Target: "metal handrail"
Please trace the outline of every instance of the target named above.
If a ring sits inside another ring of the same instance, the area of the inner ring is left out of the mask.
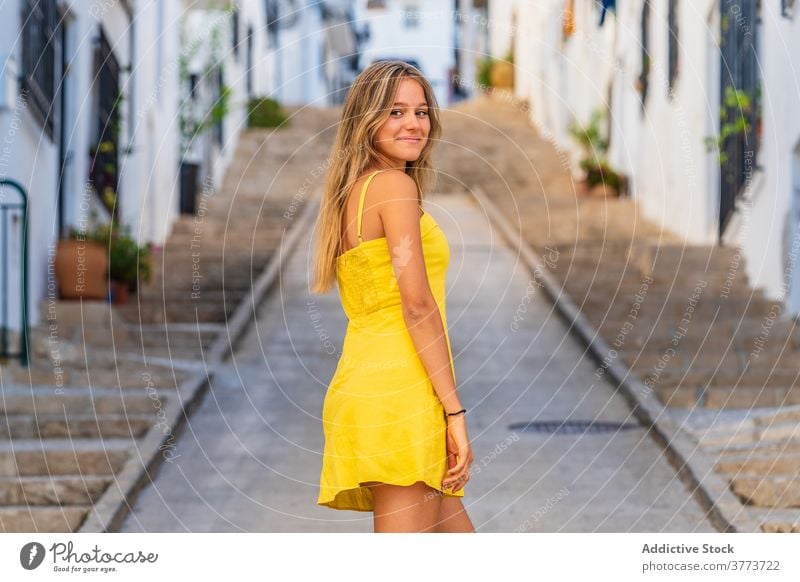
[[[19,194],[20,202],[14,203],[0,203],[0,266],[3,274],[0,295],[0,358],[19,357],[22,366],[28,366],[29,361],[28,342],[28,224],[27,220],[28,198],[26,191],[18,182],[8,179],[0,179],[0,191],[7,186],[14,188]],[[9,341],[9,324],[8,320],[9,280],[7,237],[5,229],[7,222],[7,214],[8,210],[20,210],[22,215],[21,276],[21,305],[20,349],[15,353],[10,352]]]

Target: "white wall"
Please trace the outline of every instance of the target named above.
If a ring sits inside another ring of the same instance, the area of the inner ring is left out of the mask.
[[[366,0],[359,0],[356,13],[359,20],[370,26],[370,40],[364,44],[361,62],[362,70],[378,58],[414,59],[418,62],[425,76],[433,87],[439,106],[447,106],[450,102],[451,71],[455,66],[454,52],[456,27],[452,0],[387,0],[385,9],[366,9]],[[410,29],[404,25],[404,15],[411,14],[416,9],[420,17],[411,19],[418,24]]]
[[[726,236],[741,241],[748,277],[766,290],[771,297],[777,299],[788,299],[792,293],[798,293],[790,306],[795,313],[800,312],[800,273],[792,269],[790,254],[793,246],[796,255],[800,244],[798,201],[793,183],[798,185],[796,153],[800,140],[800,39],[800,6],[796,7],[793,20],[781,18],[777,4],[769,9],[764,9],[759,62],[762,69],[763,97],[763,137],[758,157],[758,164],[762,170],[755,173],[752,190],[738,212],[737,220]]]
[[[510,45],[510,35],[497,31],[515,26],[516,97],[531,101],[531,120],[552,143],[569,148],[575,173],[579,158],[577,146],[566,132],[571,119],[586,123],[594,107],[610,108],[610,163],[631,177],[631,191],[645,217],[682,236],[688,243],[713,244],[717,241],[719,213],[719,170],[716,153],[706,151],[705,137],[717,135],[719,123],[719,8],[717,0],[680,1],[678,15],[680,53],[679,73],[672,97],[668,96],[668,55],[667,0],[652,0],[649,28],[650,76],[646,105],[643,116],[636,81],[641,69],[641,0],[618,3],[616,14],[608,14],[603,28],[596,27],[599,13],[594,3],[575,1],[575,33],[565,41],[562,37],[561,12],[566,4],[560,0],[544,0],[533,3],[522,0],[495,0],[490,5],[492,55],[502,58]],[[747,195],[742,198],[724,237],[727,242],[741,245],[751,283],[764,289],[769,297],[782,299],[791,289],[791,250],[800,251],[800,199],[793,194],[800,182],[797,152],[800,136],[800,13],[791,20],[779,16],[779,3],[764,4],[759,61],[763,78],[763,135],[758,166]],[[800,310],[800,277],[796,277],[794,310]]]

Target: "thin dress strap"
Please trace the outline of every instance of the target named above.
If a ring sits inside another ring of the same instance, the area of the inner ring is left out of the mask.
[[[359,245],[362,241],[362,215],[366,192],[369,185],[373,177],[383,170],[376,170],[368,177],[364,184],[360,195],[357,219],[357,234]]]

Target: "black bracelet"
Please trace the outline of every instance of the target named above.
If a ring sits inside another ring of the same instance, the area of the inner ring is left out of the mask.
[[[463,413],[467,413],[465,412],[468,410],[464,409],[459,410],[459,411],[451,413],[445,413],[445,415],[446,417],[453,416]]]

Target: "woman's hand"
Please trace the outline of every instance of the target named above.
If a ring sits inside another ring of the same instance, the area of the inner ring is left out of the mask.
[[[460,414],[452,417],[447,417],[446,444],[448,469],[443,480],[443,488],[450,489],[455,492],[463,488],[469,479],[470,467],[473,461],[473,454],[469,442],[464,414]]]

